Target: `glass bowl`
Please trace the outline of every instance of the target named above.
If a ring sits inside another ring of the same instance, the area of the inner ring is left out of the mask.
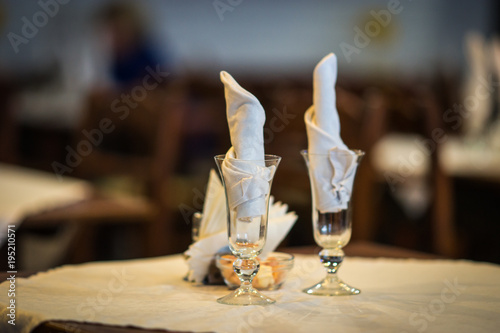
[[[278,252],[271,252],[265,261],[258,258],[260,264],[260,268],[256,276],[254,277],[252,285],[259,290],[275,290],[280,288],[286,280],[288,274],[293,266],[294,260],[294,256],[290,254]],[[240,281],[233,268],[233,261],[237,258],[233,255],[229,254],[218,254],[216,257],[216,265],[220,272],[227,286],[231,289],[235,289],[239,287]]]

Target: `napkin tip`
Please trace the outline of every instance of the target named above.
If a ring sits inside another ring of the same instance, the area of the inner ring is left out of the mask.
[[[325,56],[325,59],[333,58],[333,59],[337,60],[337,58],[335,54],[336,53],[331,52]]]
[[[315,69],[316,72],[318,72],[320,68],[327,66],[335,66],[336,68],[337,62],[337,56],[332,52],[330,53],[322,58],[322,59],[317,65]]]
[[[223,70],[221,71],[220,72],[220,78],[223,82],[226,78],[228,78],[226,77],[231,75],[227,72]]]
[[[231,74],[224,70],[220,72],[220,79],[221,81],[226,87],[229,86],[233,87],[233,89],[242,90],[244,90],[243,89],[232,76]]]

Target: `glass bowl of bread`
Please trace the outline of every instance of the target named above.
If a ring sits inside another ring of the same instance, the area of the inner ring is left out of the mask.
[[[258,258],[260,265],[259,271],[254,278],[252,283],[253,287],[259,290],[275,290],[280,288],[284,283],[293,266],[294,260],[294,256],[290,254],[278,252],[271,252],[266,259],[262,259]],[[222,276],[226,285],[231,289],[235,289],[239,287],[240,281],[233,268],[233,263],[236,258],[233,254],[218,254],[216,257],[216,265]]]

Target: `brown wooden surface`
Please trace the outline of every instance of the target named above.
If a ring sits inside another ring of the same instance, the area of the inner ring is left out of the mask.
[[[153,218],[154,214],[154,207],[148,202],[144,200],[129,200],[101,199],[97,198],[83,201],[70,205],[41,212],[28,216],[23,222],[23,226],[30,226],[41,225],[48,226],[52,224],[56,225],[64,221],[71,221],[75,220],[87,223],[101,223],[106,220],[109,223],[117,223],[136,222],[146,217]]]
[[[346,256],[360,257],[375,258],[379,257],[392,258],[402,258],[425,259],[439,259],[444,257],[433,254],[416,251],[393,246],[385,245],[362,241],[356,241],[358,242],[353,242],[347,245],[344,249]],[[287,248],[279,249],[277,250],[284,252],[289,252],[299,254],[316,254],[322,249],[317,246],[305,246],[303,247]]]
[[[73,322],[59,321],[50,321],[42,324],[37,327],[32,333],[60,333],[64,332],[79,333],[92,333],[96,332],[103,333],[137,333],[141,332],[154,333],[162,333],[166,332],[173,333],[186,333],[192,331],[170,331],[159,329],[146,330],[141,328],[126,326],[128,327],[113,326],[94,324]]]
[[[171,332],[179,332],[181,331],[151,330],[134,327],[126,327],[66,321],[48,321],[41,324],[33,330],[33,333],[61,333],[65,332],[72,333],[137,333],[141,332],[148,333]],[[427,253],[424,253],[397,247],[378,244],[367,242],[354,242],[346,246],[345,250],[346,256],[354,256],[374,258],[376,257],[397,258],[432,259],[438,259],[443,257]],[[316,246],[304,246],[306,247],[283,248],[279,249],[280,251],[301,254],[317,254],[321,249]],[[18,272],[15,277],[26,277],[31,275],[35,272]],[[3,281],[10,275],[2,272],[0,275],[0,281]]]
[[[95,260],[96,256],[95,250],[96,238],[98,234],[98,227],[105,225],[130,225],[135,224],[141,227],[136,235],[141,246],[141,256],[149,254],[146,248],[149,241],[147,233],[152,227],[158,212],[158,208],[152,203],[143,199],[136,198],[119,199],[92,197],[76,203],[40,212],[27,216],[21,225],[22,232],[55,226],[71,224],[76,225],[76,234],[70,246],[66,251],[65,263],[80,263]]]

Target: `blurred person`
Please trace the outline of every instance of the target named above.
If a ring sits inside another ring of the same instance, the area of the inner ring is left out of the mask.
[[[118,186],[121,191],[144,194],[143,183],[150,169],[148,164],[155,149],[158,121],[165,96],[165,89],[169,76],[167,57],[160,54],[149,36],[140,8],[128,3],[117,2],[105,6],[98,11],[95,18],[95,35],[97,43],[93,57],[94,84],[89,94],[81,120],[76,145],[84,140],[93,144],[92,153],[81,157],[81,164],[75,167],[78,175],[105,183],[106,186]],[[110,119],[106,130],[101,129],[102,119]]]
[[[136,83],[144,78],[148,73],[146,69],[147,67],[154,69],[158,66],[167,71],[167,59],[163,59],[148,36],[144,22],[146,22],[141,15],[140,9],[130,4],[118,2],[107,6],[100,11],[97,17],[99,31],[103,37],[108,47],[109,57],[109,74],[115,84],[120,88],[125,88]]]

